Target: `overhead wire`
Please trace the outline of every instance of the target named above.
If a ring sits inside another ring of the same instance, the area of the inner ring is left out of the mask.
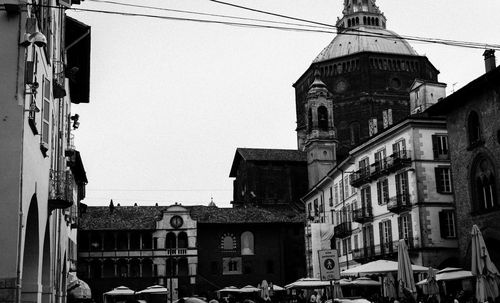
[[[334,31],[325,29],[315,29],[280,26],[250,23],[232,22],[215,20],[200,19],[166,16],[138,13],[123,12],[103,10],[88,9],[72,7],[69,10],[97,13],[109,14],[126,16],[143,17],[179,21],[187,21],[205,23],[219,24],[242,27],[259,28],[273,29],[289,31],[323,33],[348,35],[394,39],[403,39],[420,42],[446,45],[459,47],[481,49],[491,49],[500,50],[500,44],[495,44],[483,43],[443,39],[437,38],[428,38],[413,36],[408,36],[393,34],[380,33],[358,29],[351,29],[353,28],[339,30],[339,28],[335,26],[299,18],[248,8],[247,9],[277,16],[305,22],[311,22],[317,25],[325,25],[338,29]],[[60,8],[60,6],[42,5],[37,6]],[[217,0],[208,0],[219,3],[227,3]],[[241,7],[233,4],[227,4],[232,6]],[[262,20],[261,22],[269,22],[269,20]],[[26,5],[35,5],[28,3]],[[232,16],[224,16],[227,18]]]

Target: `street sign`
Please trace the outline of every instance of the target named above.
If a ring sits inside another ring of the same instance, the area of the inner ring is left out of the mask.
[[[330,250],[318,250],[320,273],[321,280],[336,280],[340,279],[340,269],[338,261],[338,254],[337,250],[330,249]]]

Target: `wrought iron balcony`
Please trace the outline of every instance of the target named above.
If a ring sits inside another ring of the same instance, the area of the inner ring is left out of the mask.
[[[352,232],[351,222],[344,222],[334,227],[334,234],[336,238],[344,238],[349,236],[353,233]]]
[[[376,179],[381,176],[388,173],[386,169],[387,169],[387,165],[386,158],[383,159],[374,163],[370,166],[370,178],[372,179]]]
[[[389,172],[393,172],[398,170],[411,164],[411,152],[408,150],[401,150],[403,151],[396,152],[386,158],[385,163],[386,161],[386,168]]]
[[[356,249],[354,249],[352,255],[354,260],[358,261],[359,262],[367,261],[374,258],[375,256],[375,247],[373,246],[366,246]]]
[[[73,179],[72,175],[70,171],[59,171],[51,170],[50,173],[49,186],[49,190],[48,203],[49,211],[56,209],[64,209],[69,207],[73,205]]]
[[[364,184],[371,182],[370,175],[370,167],[364,167],[355,172],[351,174],[350,181],[350,185],[355,187],[359,187],[363,185]]]
[[[400,213],[407,210],[411,209],[410,197],[408,193],[402,193],[390,198],[388,204],[387,202],[387,207],[388,211],[395,213]]]
[[[353,221],[355,222],[362,223],[360,224],[372,221],[373,219],[372,207],[370,206],[366,207],[364,207],[357,209],[356,208],[353,212]]]

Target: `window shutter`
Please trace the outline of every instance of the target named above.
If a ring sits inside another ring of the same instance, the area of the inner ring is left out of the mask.
[[[383,204],[382,189],[382,185],[380,181],[378,181],[377,184],[377,190],[378,204],[381,205]]]
[[[371,188],[369,185],[366,189],[366,202],[365,206],[371,208]]]
[[[440,233],[442,238],[447,238],[446,229],[446,212],[442,211],[440,212],[439,213],[439,217]]]
[[[387,247],[389,252],[392,252],[392,221],[388,220],[390,221],[385,221],[389,224],[387,226],[388,228],[388,240]]]
[[[395,176],[396,186],[396,194],[401,194],[401,176],[402,175],[398,174]]]
[[[442,176],[441,171],[442,173],[442,168],[436,167],[435,170],[436,189],[436,190],[438,193],[442,193],[444,191],[443,184]]]
[[[408,237],[410,238],[410,242],[408,243],[413,243],[413,237],[412,222],[411,213],[408,213],[407,217],[408,221]]]
[[[392,150],[394,155],[395,154],[399,151],[398,145],[399,144],[395,143],[392,145]]]
[[[432,143],[434,159],[437,159],[439,156],[439,146],[438,137],[436,135],[432,135]]]
[[[384,252],[384,246],[383,229],[383,222],[379,222],[379,228],[380,242],[380,246],[381,252]]]
[[[402,217],[398,217],[398,229],[399,239],[403,239],[403,222]]]

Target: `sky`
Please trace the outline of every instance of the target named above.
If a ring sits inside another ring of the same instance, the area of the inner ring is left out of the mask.
[[[231,207],[233,179],[228,176],[237,147],[296,149],[294,83],[336,34],[329,33],[289,31],[77,11],[68,11],[69,15],[91,26],[92,31],[90,104],[73,105],[72,112],[80,115],[80,127],[74,131],[76,147],[81,153],[89,182],[84,203],[91,205],[107,205],[111,200],[122,205],[169,205],[177,202],[186,205],[207,205],[212,200],[220,207]],[[500,6],[499,0],[448,0],[444,1],[428,0],[411,1],[391,0],[377,0],[377,4],[387,19],[387,28],[401,35],[500,44],[500,22],[496,21]],[[439,81],[447,84],[447,94],[451,93],[484,73],[483,50],[454,47],[409,41],[415,50],[429,59],[440,72]],[[232,3],[266,11],[329,24],[333,24],[342,13],[343,0],[226,0]],[[122,3],[285,22],[299,22],[252,12],[206,0],[114,0]],[[92,0],[87,0],[75,8],[215,20],[220,18],[124,6]],[[257,22],[223,19],[234,22]]]

